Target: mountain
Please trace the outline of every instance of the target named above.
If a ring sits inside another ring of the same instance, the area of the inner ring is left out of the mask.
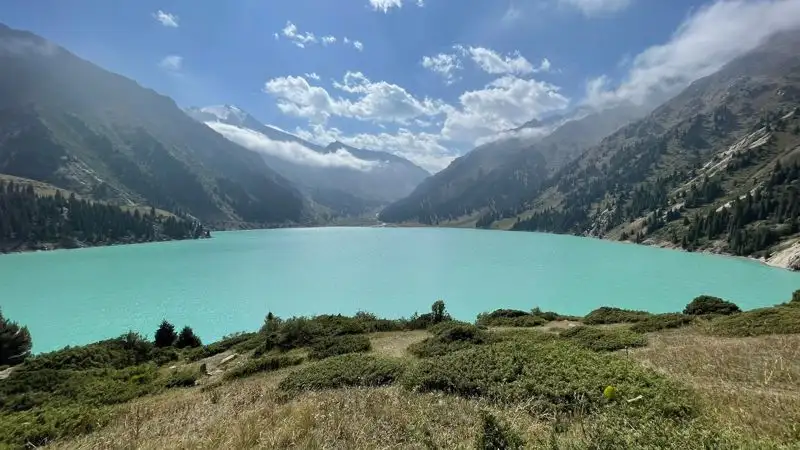
[[[0,116],[0,172],[41,181],[74,191],[88,198],[124,205],[146,204],[174,212],[193,216],[211,225],[239,226],[243,223],[262,226],[312,222],[315,214],[307,200],[288,180],[269,168],[259,156],[232,143],[207,127],[191,119],[169,98],[142,87],[132,80],[105,70],[34,34],[0,25]]]
[[[187,108],[187,114],[210,127],[232,141],[261,155],[268,165],[299,186],[317,202],[339,212],[354,214],[371,210],[381,205],[406,196],[423,180],[429,176],[426,171],[405,159],[389,153],[355,148],[335,141],[324,148],[273,127],[261,123],[251,115],[234,106],[224,105],[198,108]]]
[[[579,234],[744,255],[768,256],[798,240],[798,216],[800,209],[800,38],[800,31],[775,36],[758,48],[731,62],[717,72],[694,82],[678,95],[660,106],[647,116],[618,130],[571,162],[540,186],[534,194],[518,205],[484,221],[484,226],[501,218],[510,218],[493,225],[521,230],[536,230]]]
[[[599,113],[593,113],[571,120],[559,116],[543,121],[528,122],[500,139],[480,146],[463,156],[456,159],[445,169],[424,182],[407,197],[390,205],[381,212],[380,219],[387,222],[407,222],[437,223],[475,217],[484,210],[497,210],[514,206],[534,192],[542,181],[572,158],[621,126],[646,113],[646,109],[630,105],[624,105]]]

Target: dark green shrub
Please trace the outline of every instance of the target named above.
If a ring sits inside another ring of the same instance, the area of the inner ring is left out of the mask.
[[[0,414],[0,447],[7,445],[11,448],[28,448],[44,446],[56,440],[90,433],[98,430],[110,422],[112,416],[107,410],[83,406],[56,407],[40,408],[12,414]]]
[[[435,326],[430,329],[434,335],[408,347],[409,352],[419,357],[428,357],[442,355],[467,348],[476,345],[484,344],[490,342],[491,336],[484,330],[479,328],[474,325],[457,322],[446,322]]]
[[[200,347],[202,343],[199,337],[195,335],[191,327],[185,326],[181,331],[178,336],[175,342],[175,347],[180,348],[191,348]]]
[[[267,335],[264,349],[259,353],[264,353],[275,348],[285,351],[290,349],[310,346],[320,339],[328,337],[365,333],[365,328],[362,322],[354,318],[340,315],[322,315],[311,318],[296,317],[274,324]]]
[[[791,298],[790,303],[800,305],[800,289],[793,291],[792,300]]]
[[[151,351],[150,360],[157,365],[164,365],[174,361],[178,360],[180,356],[178,352],[173,348],[168,347],[162,348],[156,347]]]
[[[588,325],[619,323],[633,323],[641,321],[652,315],[650,313],[643,311],[629,310],[612,307],[601,307],[592,311],[584,317],[583,322]]]
[[[322,359],[334,356],[350,353],[367,352],[371,350],[371,344],[369,338],[363,335],[344,335],[346,336],[325,337],[312,344],[310,351],[310,357],[313,359]]]
[[[618,408],[639,417],[650,415],[679,418],[692,415],[695,410],[693,395],[654,372],[613,354],[593,352],[567,341],[532,343],[521,341],[506,341],[472,348],[439,357],[423,359],[411,366],[401,379],[404,387],[421,392],[442,392],[470,398],[477,397],[500,403],[514,404],[525,402],[531,412],[548,414],[579,410],[590,412],[608,403],[603,396],[604,389],[610,385],[615,387],[619,398],[628,399],[641,395],[648,401],[631,403],[620,402]]]
[[[229,380],[249,376],[257,373],[274,371],[283,368],[298,365],[305,362],[305,358],[301,356],[279,355],[273,355],[250,359],[242,364],[236,366],[225,372],[224,378]]]
[[[174,325],[165,320],[164,319],[155,333],[154,341],[155,347],[168,347],[173,345],[177,339],[177,335],[175,331]]]
[[[191,368],[174,369],[171,372],[165,383],[166,388],[187,387],[195,386],[196,382],[201,376],[199,370]]]
[[[32,344],[29,330],[24,326],[20,326],[15,322],[11,321],[3,316],[1,309],[0,312],[0,365],[14,365],[22,363],[31,354]]]
[[[697,297],[685,307],[683,313],[689,315],[728,315],[740,312],[741,311],[738,306],[731,302],[729,302],[717,297],[704,295]]]
[[[512,430],[502,424],[492,415],[486,411],[482,411],[481,416],[482,426],[477,439],[476,446],[478,450],[506,450],[520,449],[524,448],[524,440]]]
[[[780,305],[773,307],[756,309],[716,319],[711,322],[708,332],[713,335],[729,337],[741,337],[777,334],[791,334],[800,333],[800,308]]]
[[[609,328],[602,328],[586,326],[579,326],[565,330],[560,333],[560,337],[571,341],[577,344],[594,351],[614,351],[626,348],[646,346],[647,342],[646,336],[621,327]]]
[[[653,315],[642,321],[634,324],[630,327],[631,330],[638,333],[653,332],[666,329],[673,329],[682,327],[690,324],[695,320],[694,316],[677,313],[667,313],[663,314]]]
[[[115,368],[119,369],[144,363],[150,361],[154,346],[138,333],[128,332],[120,337],[78,347],[68,347],[52,352],[36,355],[25,362],[26,370],[33,371],[43,369],[63,369],[80,370],[96,368]]]
[[[536,315],[524,311],[507,309],[499,309],[489,313],[482,313],[477,316],[476,324],[483,326],[523,327],[533,327],[542,325],[550,321],[541,315]]]
[[[287,375],[279,385],[280,389],[289,392],[298,392],[308,390],[315,390],[361,386],[379,386],[391,384],[401,376],[405,369],[404,361],[394,358],[386,358],[368,354],[348,354],[325,359],[305,366]]]

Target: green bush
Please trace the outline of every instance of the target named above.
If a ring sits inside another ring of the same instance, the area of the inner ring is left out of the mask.
[[[170,363],[179,359],[180,357],[178,351],[173,348],[169,347],[154,347],[148,359],[157,365],[164,365]]]
[[[643,311],[629,310],[612,307],[601,307],[592,311],[584,317],[583,322],[588,325],[622,323],[633,323],[642,321],[651,316],[650,313]]]
[[[800,307],[779,305],[774,307],[756,309],[729,316],[718,318],[712,321],[708,329],[708,333],[719,336],[730,337],[741,337],[777,334],[791,334],[800,333]]]
[[[26,369],[31,371],[43,369],[63,369],[80,370],[96,368],[115,368],[119,369],[144,363],[150,361],[152,355],[153,345],[138,333],[130,332],[117,338],[77,347],[66,347],[61,350],[38,355],[25,362]]]
[[[499,309],[489,313],[482,313],[477,316],[476,324],[483,326],[523,327],[533,327],[542,325],[550,321],[541,315],[535,315],[524,311],[507,309]]]
[[[366,329],[362,321],[355,318],[339,315],[321,315],[312,318],[300,317],[291,318],[284,321],[276,322],[269,329],[266,339],[265,346],[260,353],[265,353],[275,348],[285,351],[296,348],[307,347],[324,338],[339,336],[365,333]]]
[[[166,380],[165,385],[167,388],[188,387],[194,386],[201,375],[200,371],[198,369],[190,368],[183,368],[181,369],[176,369],[172,370],[169,376]]]
[[[800,289],[793,291],[792,300],[791,298],[790,303],[800,305]]]
[[[21,363],[30,356],[32,345],[30,333],[26,326],[20,326],[15,322],[11,321],[3,316],[1,309],[0,311],[0,366],[5,365],[15,365]]]
[[[109,412],[103,409],[81,406],[70,406],[72,407],[40,408],[12,414],[0,414],[0,448],[6,445],[10,448],[28,448],[44,446],[56,440],[91,433],[101,428],[110,422],[112,416]]]
[[[738,306],[731,302],[726,301],[720,298],[706,295],[697,297],[685,307],[683,313],[689,315],[728,315],[740,312],[741,311]]]
[[[473,325],[459,322],[446,322],[430,328],[430,330],[434,335],[408,347],[409,352],[419,357],[428,357],[442,355],[467,348],[476,345],[484,344],[491,341],[491,337],[488,332]]]
[[[673,329],[682,327],[690,324],[696,319],[692,316],[678,313],[668,313],[664,314],[659,314],[651,316],[640,322],[634,324],[629,328],[633,331],[638,333],[653,332],[668,329]]]
[[[225,372],[224,378],[228,380],[245,377],[262,372],[269,372],[301,364],[306,361],[304,357],[295,355],[272,355],[251,359],[242,364],[236,366]]]
[[[619,399],[629,399],[642,395],[647,401],[630,403],[620,401],[619,407],[638,416],[688,417],[695,413],[695,407],[692,394],[654,372],[616,355],[594,352],[566,341],[535,343],[520,341],[506,341],[477,347],[435,358],[424,359],[409,368],[402,378],[403,387],[422,392],[442,392],[470,398],[477,397],[500,403],[513,404],[524,402],[531,412],[546,414],[579,410],[592,411],[609,402],[603,396],[604,389],[610,385],[615,386]]]
[[[499,422],[494,416],[482,410],[481,415],[482,426],[477,439],[476,449],[481,450],[493,450],[506,449],[511,450],[524,448],[524,440],[512,430]]]
[[[371,344],[369,338],[363,335],[344,335],[346,336],[327,337],[323,338],[312,344],[310,351],[310,357],[313,359],[322,359],[334,356],[351,353],[366,352],[371,351]]]
[[[405,369],[404,361],[394,358],[386,358],[368,354],[360,354],[356,353],[338,356],[319,361],[300,368],[289,374],[279,383],[279,388],[287,392],[292,392],[361,386],[379,386],[391,384],[401,376]]]
[[[646,346],[647,342],[646,336],[628,329],[619,327],[611,328],[602,328],[586,326],[579,326],[563,330],[559,336],[584,347],[594,351],[614,351],[626,348]]]

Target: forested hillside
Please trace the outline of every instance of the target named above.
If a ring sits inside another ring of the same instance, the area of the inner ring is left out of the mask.
[[[222,223],[261,226],[313,223],[316,216],[309,203],[292,184],[269,168],[258,155],[234,144],[207,127],[191,119],[169,98],[139,85],[132,80],[106,71],[39,36],[0,25],[0,39],[15,43],[14,49],[0,52],[0,172],[46,182],[89,198],[119,205],[146,205],[192,216],[211,225]]]
[[[104,245],[178,239],[189,239],[207,237],[209,233],[197,222],[172,216],[158,215],[154,208],[142,214],[138,209],[127,211],[115,206],[76,198],[74,193],[66,197],[59,190],[52,195],[41,195],[36,193],[33,186],[0,180],[0,252]]]

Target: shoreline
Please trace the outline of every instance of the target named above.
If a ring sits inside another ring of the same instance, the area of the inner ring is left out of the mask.
[[[60,243],[49,242],[39,243],[22,243],[13,247],[4,247],[0,248],[0,256],[4,255],[28,253],[75,250],[91,248],[134,245],[189,240],[201,240],[212,239],[210,235],[206,237],[190,237],[179,239],[174,239],[170,238],[128,242],[124,241],[105,242],[96,244],[87,244],[81,241],[78,245],[72,246],[64,245]]]

